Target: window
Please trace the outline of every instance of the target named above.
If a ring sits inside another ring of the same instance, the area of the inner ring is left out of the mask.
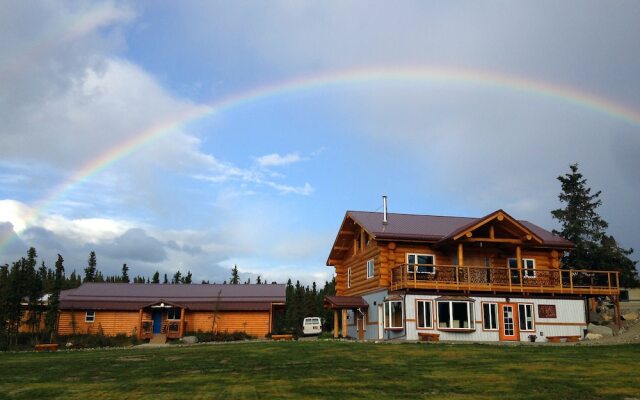
[[[468,330],[475,329],[475,324],[473,312],[473,303],[469,301],[437,301],[438,313],[438,328],[449,329],[463,329]]]
[[[535,278],[535,259],[522,259],[522,264],[523,274],[522,276],[526,278]],[[511,257],[508,261],[509,268],[514,269],[518,268],[517,265],[517,259]]]
[[[384,304],[384,325],[385,329],[403,329],[403,308],[401,300],[394,300],[392,301],[386,301]]]
[[[167,319],[170,320],[180,320],[181,316],[181,309],[177,308],[171,308],[167,310]]]
[[[533,320],[533,304],[519,304],[518,309],[519,327],[521,331],[534,331]]]
[[[367,273],[367,279],[373,278],[374,276],[374,259],[370,259],[372,260],[368,260],[366,265]]]
[[[414,273],[414,267],[417,267],[417,273],[424,273],[435,274],[435,268],[434,266],[435,262],[435,256],[427,254],[407,254],[408,273]]]
[[[497,303],[483,303],[483,330],[498,330],[497,322],[498,323],[497,313],[498,315],[498,307]]]
[[[417,328],[426,329],[433,329],[432,318],[432,301],[426,300],[417,300]]]
[[[95,311],[86,311],[85,320],[85,322],[94,322],[95,320]]]
[[[350,288],[351,286],[351,268],[348,268],[347,273],[347,288]]]

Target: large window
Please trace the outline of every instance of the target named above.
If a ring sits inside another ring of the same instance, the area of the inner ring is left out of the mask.
[[[181,309],[177,308],[171,308],[167,310],[167,319],[170,320],[180,320],[181,316]]]
[[[523,277],[530,278],[535,278],[535,259],[522,259]],[[508,259],[509,268],[514,269],[518,268],[517,265],[517,259],[513,258]]]
[[[351,286],[351,268],[348,268],[347,273],[347,288],[350,288]]]
[[[466,330],[475,329],[475,324],[473,312],[473,303],[469,301],[437,301],[438,317],[438,328],[445,329],[464,329]]]
[[[409,273],[413,273],[415,268],[418,273],[427,273],[431,274],[435,273],[435,256],[428,254],[407,254],[407,267]]]
[[[521,331],[534,331],[533,321],[534,323],[533,310],[533,304],[519,304],[518,307],[519,327]]]
[[[497,303],[483,303],[483,326],[484,330],[498,330],[498,307]]]
[[[417,328],[426,329],[433,329],[432,319],[433,321],[432,314],[432,301],[428,300],[417,300]]]
[[[367,273],[367,279],[373,278],[374,276],[374,259],[369,259],[371,260],[368,260],[366,265]]]
[[[384,327],[387,329],[403,329],[403,306],[401,300],[393,300],[391,301],[386,301],[384,304]]]
[[[95,311],[86,311],[85,318],[85,322],[94,322],[95,320]]]

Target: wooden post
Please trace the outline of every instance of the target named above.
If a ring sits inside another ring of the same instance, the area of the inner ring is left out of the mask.
[[[339,332],[339,326],[338,311],[336,310],[334,310],[334,338],[338,338]]]
[[[516,258],[517,266],[519,274],[520,285],[522,288],[522,259],[521,248],[520,246],[516,246]]]
[[[142,331],[142,326],[143,312],[142,307],[139,311],[139,321],[137,337],[139,339],[141,339]]]
[[[495,229],[493,223],[491,226],[490,224],[490,229],[489,233],[490,235],[490,239],[495,239]]]
[[[464,265],[464,261],[463,256],[464,258],[463,251],[463,243],[459,243],[458,246],[458,266],[462,266]]]
[[[185,314],[185,307],[181,308],[181,315],[179,329],[179,337],[182,337],[183,335],[184,326],[185,320],[184,322]]]
[[[348,310],[344,309],[342,311],[342,328],[341,337],[347,337],[348,330],[347,327],[347,311]]]

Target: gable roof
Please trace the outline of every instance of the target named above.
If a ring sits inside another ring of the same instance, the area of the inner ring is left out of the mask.
[[[286,286],[282,284],[273,284],[261,285],[257,284],[237,285],[197,284],[140,284],[118,283],[84,283],[78,288],[62,291],[60,297],[60,309],[125,310],[138,310],[145,307],[162,302],[186,308],[192,310],[211,310],[215,309],[223,311],[236,310],[269,310],[272,303],[284,303]]]
[[[346,226],[351,220],[358,225],[375,240],[389,241],[393,240],[406,241],[417,241],[435,243],[452,237],[465,230],[492,218],[495,214],[500,212],[507,216],[509,215],[502,210],[498,210],[482,218],[472,217],[442,216],[392,213],[387,214],[387,224],[383,224],[383,213],[379,212],[353,211],[347,211],[326,264],[331,266],[330,261],[340,257],[338,248],[342,249],[346,248],[338,246],[347,242],[346,238],[341,236]],[[574,247],[573,243],[528,221],[514,219],[509,216],[521,230],[528,230],[536,240],[538,246],[562,249],[569,249]]]

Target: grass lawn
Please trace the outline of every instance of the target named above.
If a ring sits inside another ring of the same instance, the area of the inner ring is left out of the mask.
[[[306,398],[355,399],[445,398],[450,399],[609,399],[640,398],[640,345],[606,346],[513,346],[429,344],[384,344],[320,341],[316,342],[260,342],[147,349],[105,350],[47,353],[0,353],[0,398],[15,399],[55,398],[74,399],[245,399],[283,399]]]

